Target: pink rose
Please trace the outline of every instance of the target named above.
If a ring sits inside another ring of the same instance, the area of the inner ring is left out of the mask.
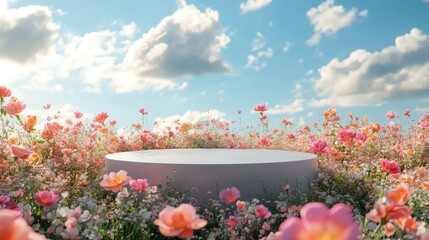
[[[146,191],[149,185],[147,179],[139,179],[135,180],[131,180],[129,183],[130,186],[132,190],[139,193],[144,192]]]
[[[219,194],[219,199],[223,202],[230,204],[237,200],[240,196],[240,191],[235,187],[230,187],[232,188],[227,188],[220,191]]]
[[[265,218],[265,219],[270,217],[271,216],[271,212],[264,206],[262,205],[258,205],[255,210],[255,213],[258,217]]]
[[[40,191],[35,194],[35,198],[39,204],[46,207],[50,207],[55,205],[58,201],[59,200],[59,196],[54,193],[50,191],[46,191]]]
[[[26,106],[27,105],[20,101],[11,101],[6,105],[4,109],[6,112],[8,114],[12,116],[20,114],[25,108]]]
[[[311,142],[309,148],[313,151],[317,153],[325,153],[327,149],[327,142],[324,140],[316,140]]]
[[[108,174],[104,174],[103,179],[100,183],[100,186],[106,189],[106,190],[110,190],[116,193],[117,192],[131,180],[131,177],[127,176],[127,172],[121,169],[118,173],[112,172]]]
[[[166,237],[172,237],[176,236],[180,238],[188,238],[193,236],[195,230],[202,228],[207,224],[206,220],[200,218],[196,211],[194,207],[188,204],[182,204],[176,208],[168,206],[159,213],[159,217],[154,222],[154,224],[159,226],[159,229],[162,235]]]
[[[400,172],[400,168],[399,164],[392,160],[393,161],[389,161],[385,159],[382,159],[380,164],[382,169],[382,170],[390,174],[396,174]]]

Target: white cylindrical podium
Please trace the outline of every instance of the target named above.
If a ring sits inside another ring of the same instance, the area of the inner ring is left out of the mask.
[[[250,200],[260,193],[273,191],[277,194],[287,183],[293,188],[298,186],[302,190],[308,189],[309,181],[315,178],[317,174],[318,164],[316,155],[307,153],[276,150],[246,149],[165,149],[161,150],[150,150],[114,153],[106,155],[106,173],[124,170],[134,179],[141,178],[147,178],[150,185],[156,185],[161,182],[174,171],[175,180],[171,186],[180,191],[194,187],[198,189],[197,197],[206,200],[210,198],[217,199],[219,191],[225,188],[235,186],[241,191],[241,200]]]

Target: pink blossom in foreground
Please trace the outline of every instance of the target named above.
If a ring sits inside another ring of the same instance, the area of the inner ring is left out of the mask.
[[[3,86],[0,85],[0,98],[9,97],[11,96],[11,91],[7,88]]]
[[[131,176],[127,176],[127,172],[121,169],[118,173],[112,172],[108,174],[104,174],[103,179],[100,183],[100,186],[107,190],[110,190],[116,193],[117,192],[131,180]]]
[[[194,207],[188,204],[182,204],[176,208],[168,206],[160,212],[158,218],[154,222],[154,224],[159,226],[159,229],[162,235],[166,237],[171,237],[188,238],[193,236],[195,230],[202,228],[207,224],[206,220],[200,218],[196,211]]]
[[[26,148],[22,146],[17,146],[19,145],[11,144],[10,147],[12,151],[13,155],[14,155],[19,158],[27,158],[32,152]]]
[[[346,204],[337,204],[330,209],[322,203],[312,202],[305,205],[301,210],[301,219],[294,217],[288,219],[282,223],[279,229],[281,233],[281,239],[307,239],[316,240],[320,239],[341,240],[351,240],[358,239],[361,233],[360,227],[358,223],[354,221],[351,209]]]
[[[313,151],[317,153],[325,153],[327,150],[327,146],[328,146],[326,141],[324,140],[316,140],[311,142],[309,148]]]
[[[263,218],[268,218],[272,215],[270,211],[264,206],[262,205],[258,205],[255,210],[256,217],[257,216]]]
[[[130,186],[132,190],[139,193],[144,192],[146,191],[149,185],[147,179],[139,179],[135,180],[131,180],[129,183]]]
[[[400,172],[400,167],[398,163],[392,160],[393,161],[389,161],[385,159],[382,159],[380,163],[381,167],[382,170],[390,174],[396,174]]]
[[[59,196],[54,193],[50,191],[46,191],[40,191],[35,194],[35,198],[39,204],[46,207],[50,207],[55,205],[58,201],[59,200]]]
[[[219,199],[223,202],[230,204],[236,201],[240,196],[240,191],[235,187],[230,187],[232,188],[227,188],[220,191],[219,194]]]
[[[258,104],[260,105],[256,105],[254,108],[254,111],[257,112],[261,112],[261,113],[267,110],[266,105],[264,104]]]
[[[12,210],[6,209],[0,209],[0,239],[3,240],[44,240],[47,238],[42,235],[35,232],[20,215],[20,212]]]
[[[27,105],[20,101],[11,101],[6,105],[4,109],[6,112],[8,114],[12,116],[20,114],[25,108],[26,106]]]

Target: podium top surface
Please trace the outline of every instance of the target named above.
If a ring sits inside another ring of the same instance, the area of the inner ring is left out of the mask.
[[[278,163],[312,160],[317,159],[316,155],[308,153],[277,150],[251,149],[214,149],[173,149],[151,150],[124,152],[115,153],[106,155],[106,160],[117,161],[164,164],[202,165],[223,165],[246,164],[255,164]]]

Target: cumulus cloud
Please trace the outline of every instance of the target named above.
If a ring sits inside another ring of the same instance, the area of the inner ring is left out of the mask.
[[[101,90],[101,86],[106,85],[118,92],[125,92],[170,89],[184,89],[188,85],[180,78],[203,75],[207,73],[216,72],[220,73],[229,72],[231,68],[221,55],[221,50],[226,47],[230,40],[220,23],[218,12],[210,9],[201,11],[193,5],[186,5],[186,1],[181,1],[181,6],[170,16],[165,17],[160,23],[137,39],[136,34],[140,31],[135,23],[125,24],[117,30],[108,29],[80,35],[68,33],[58,38],[53,42],[59,27],[52,22],[50,8],[38,6],[4,10],[7,14],[0,14],[0,66],[3,76],[10,77],[10,83],[17,79],[38,78],[38,84],[55,85],[50,81],[66,79],[72,76],[76,76],[86,85],[85,90],[93,92]],[[62,90],[59,85],[50,90]],[[42,59],[37,57],[45,53]],[[22,65],[26,60],[31,62]],[[10,43],[16,44],[10,48]]]
[[[216,120],[220,120],[224,121],[223,117],[225,116],[225,113],[219,111],[215,109],[211,109],[202,112],[198,111],[187,111],[185,114],[181,115],[175,115],[163,118],[156,118],[155,121],[157,123],[153,130],[156,132],[161,132],[170,127],[174,130],[174,127],[177,126],[177,123],[190,123],[195,124],[199,122],[205,122],[209,121],[213,119]]]
[[[276,105],[272,108],[268,108],[268,109],[265,113],[268,115],[287,114],[292,114],[304,111],[303,101],[300,99],[295,99],[292,103],[283,105]]]
[[[335,5],[334,0],[327,0],[316,7],[314,7],[307,11],[307,16],[310,22],[314,29],[314,33],[311,38],[307,40],[307,45],[312,46],[317,45],[323,35],[329,35],[333,34],[339,30],[348,26],[352,24],[356,19],[357,9],[353,8],[351,10],[347,10],[341,5]],[[367,10],[363,10],[358,14],[365,17],[368,13]]]
[[[59,28],[52,20],[51,16],[52,14],[49,8],[42,6],[28,6],[15,9],[9,9],[7,5],[7,0],[0,7],[0,59],[8,60],[22,64],[35,60],[37,56],[46,54],[52,47]]]
[[[242,13],[245,13],[258,10],[268,5],[273,1],[271,0],[248,0],[244,3],[241,3],[240,5],[240,9]]]
[[[252,42],[251,46],[252,50],[252,54],[248,55],[247,59],[246,68],[252,68],[257,71],[261,70],[262,68],[266,67],[267,63],[265,60],[273,57],[273,50],[269,47],[265,48],[266,43],[264,37],[261,32],[257,32],[256,37]]]
[[[322,99],[315,101],[312,105],[321,106],[334,104],[341,106],[350,106],[379,103],[390,100],[429,94],[429,37],[425,35],[418,29],[414,28],[408,33],[397,37],[393,46],[389,46],[378,52],[370,52],[360,49],[353,52],[344,60],[333,59],[326,65],[319,69],[320,79],[316,80],[315,85],[315,91]]]
[[[226,34],[219,21],[219,13],[211,9],[207,9],[203,12],[198,9],[193,5],[184,5],[171,15],[165,18],[155,27],[150,30],[132,44],[128,50],[123,62],[112,71],[121,77],[124,75],[134,75],[131,81],[122,77],[120,81],[113,77],[112,86],[121,85],[123,91],[132,91],[136,89],[136,84],[142,88],[148,84],[158,89],[177,87],[175,79],[188,76],[197,76],[212,72],[216,72],[221,73],[230,71],[230,67],[223,58],[221,54],[221,50],[226,47],[230,40]]]

